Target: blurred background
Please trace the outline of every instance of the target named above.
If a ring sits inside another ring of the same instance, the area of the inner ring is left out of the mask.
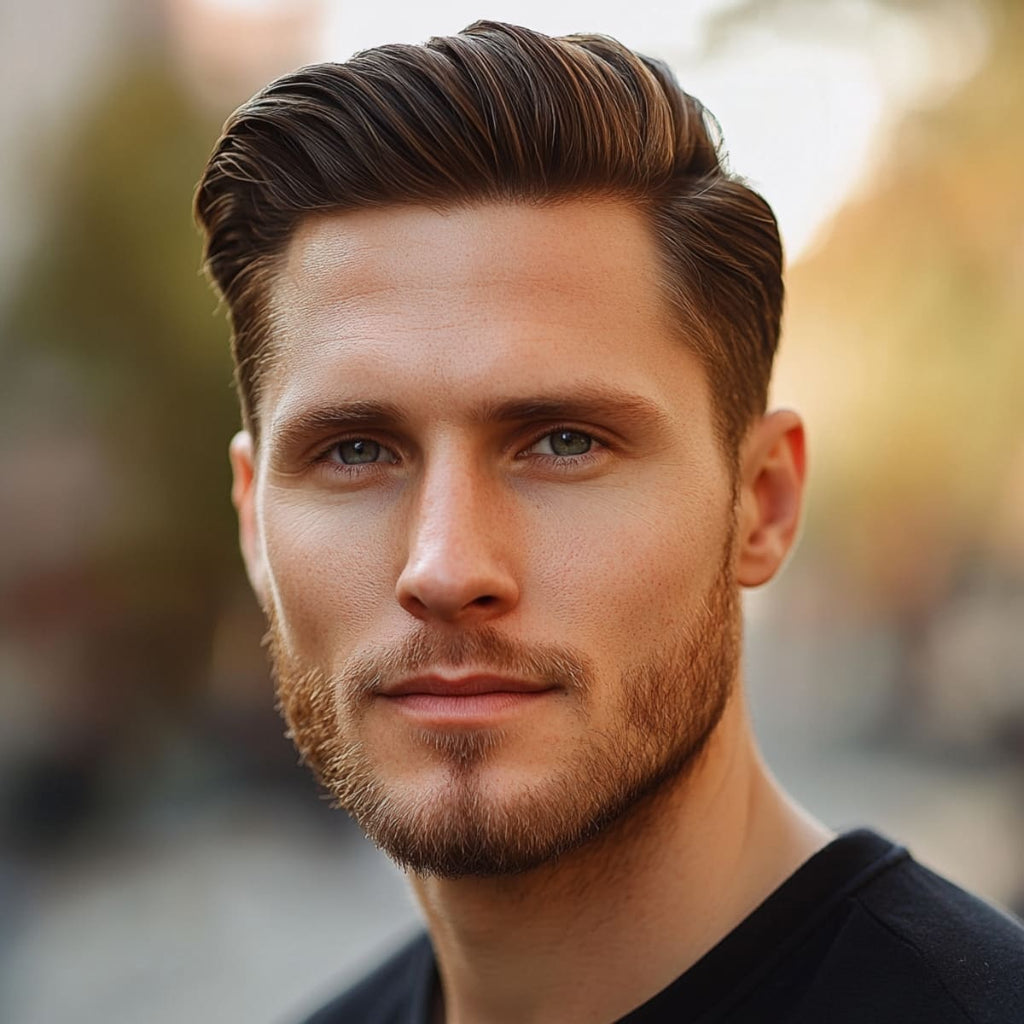
[[[721,120],[733,163],[777,208],[789,254],[789,303],[775,398],[804,410],[810,426],[812,487],[802,546],[780,580],[748,598],[748,678],[764,749],[782,780],[833,828],[872,824],[908,844],[921,859],[1005,907],[1024,910],[1024,196],[1024,6],[1013,0],[710,0],[668,4],[557,0],[364,4],[349,0],[1,0],[0,37],[0,362],[0,1020],[13,1023],[290,1022],[416,925],[401,878],[317,793],[282,736],[260,647],[262,624],[237,558],[225,448],[237,422],[224,318],[199,271],[199,239],[190,219],[191,192],[226,114],[265,81],[296,66],[391,40],[421,41],[486,15],[554,32],[603,31],[664,59]]]

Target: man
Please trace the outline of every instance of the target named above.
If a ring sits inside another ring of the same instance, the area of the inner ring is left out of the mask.
[[[230,119],[196,194],[210,272],[231,310],[244,428],[230,446],[242,547],[252,584],[267,614],[280,703],[291,737],[324,786],[411,878],[430,932],[311,1019],[406,1024],[712,1021],[911,1022],[1024,1020],[1024,933],[1017,924],[916,865],[901,848],[867,831],[836,837],[782,793],[757,755],[741,689],[739,587],[761,585],[777,572],[796,536],[804,477],[804,429],[792,411],[765,412],[782,302],[780,238],[770,208],[718,161],[713,122],[662,66],[600,36],[553,38],[512,26],[480,22],[454,37],[368,51],[345,64],[310,67],[273,83]]]

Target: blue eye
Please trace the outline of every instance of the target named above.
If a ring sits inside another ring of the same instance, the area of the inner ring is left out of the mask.
[[[588,453],[594,445],[594,439],[588,434],[576,430],[560,429],[547,434],[532,446],[530,451],[535,453],[563,457],[579,456]]]
[[[356,465],[396,461],[392,453],[377,442],[369,439],[359,438],[340,442],[333,449],[341,462],[347,465]]]

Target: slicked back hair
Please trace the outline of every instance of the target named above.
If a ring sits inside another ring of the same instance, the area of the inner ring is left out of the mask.
[[[660,255],[665,295],[681,340],[698,354],[711,382],[718,436],[732,460],[748,424],[765,409],[783,299],[781,246],[776,221],[767,203],[724,167],[717,123],[696,99],[681,90],[666,66],[599,34],[551,37],[520,27],[481,20],[454,36],[433,38],[423,45],[387,45],[362,52],[347,62],[313,65],[274,81],[236,111],[227,122],[196,191],[195,212],[206,237],[205,266],[230,309],[236,376],[244,423],[258,440],[261,380],[273,352],[273,327],[268,298],[276,266],[300,220],[313,213],[416,204],[440,207],[489,202],[549,203],[578,198],[618,198],[634,204],[646,216]]]

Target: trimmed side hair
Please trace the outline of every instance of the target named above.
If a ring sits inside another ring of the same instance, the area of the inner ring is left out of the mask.
[[[423,45],[388,45],[362,52],[347,62],[311,65],[270,84],[230,116],[197,188],[194,211],[206,237],[205,268],[229,306],[237,384],[244,423],[256,438],[262,377],[274,344],[268,297],[275,266],[301,219],[312,213],[407,204],[442,206],[480,202],[556,202],[574,198],[620,197],[644,211],[661,255],[665,293],[683,341],[698,354],[710,378],[718,435],[732,458],[749,423],[764,410],[779,330],[783,297],[781,245],[776,221],[768,203],[723,166],[718,125],[697,99],[682,91],[666,66],[601,35],[553,37],[520,27],[481,20],[454,36],[433,38]]]

